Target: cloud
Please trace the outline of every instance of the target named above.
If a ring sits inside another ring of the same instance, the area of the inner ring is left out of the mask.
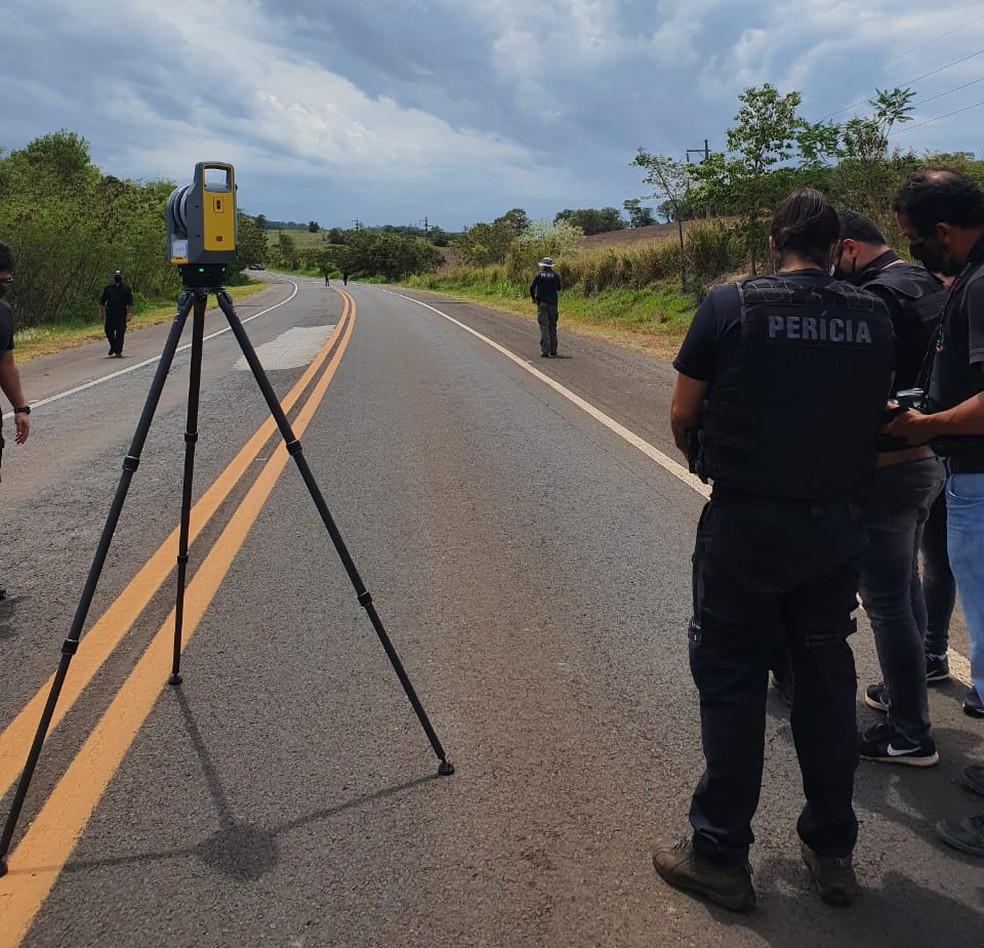
[[[720,149],[743,88],[769,81],[783,91],[800,90],[806,118],[845,117],[879,89],[946,67],[915,85],[924,100],[979,76],[981,58],[946,66],[984,46],[984,15],[962,0],[931,10],[913,0],[823,6],[796,0],[561,0],[363,0],[358,4],[339,0],[129,0],[125,5],[107,0],[34,0],[8,10],[5,26],[6,103],[2,145],[9,149],[63,127],[90,140],[94,161],[106,172],[129,177],[187,180],[197,159],[229,160],[235,163],[245,206],[274,218],[405,223],[427,216],[450,230],[521,205],[534,217],[551,217],[561,208],[614,206],[645,193],[638,170],[629,167],[637,147],[680,157],[707,138]],[[973,149],[964,121],[930,123],[906,139],[922,147]],[[980,100],[979,86],[926,104],[922,120]]]

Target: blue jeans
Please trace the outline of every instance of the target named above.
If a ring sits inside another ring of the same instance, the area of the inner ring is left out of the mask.
[[[924,641],[925,610],[918,571],[918,555],[924,526],[933,503],[944,483],[945,471],[942,462],[935,457],[879,467],[867,503],[865,520],[868,548],[862,563],[860,595],[871,624],[880,666],[889,697],[888,723],[891,729],[916,743],[929,735],[930,723],[928,711]]]
[[[947,519],[945,491],[941,491],[932,508],[924,530],[922,542],[923,565],[922,580],[926,621],[925,648],[926,654],[941,657],[947,654],[949,642],[949,626],[955,605],[956,591],[954,578],[949,563],[947,544]]]
[[[946,494],[949,556],[967,623],[970,643],[971,676],[978,695],[984,698],[984,474],[956,474],[949,477],[946,484]]]

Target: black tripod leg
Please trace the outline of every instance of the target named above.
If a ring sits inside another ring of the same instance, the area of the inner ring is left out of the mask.
[[[62,646],[61,657],[38,727],[16,790],[0,841],[0,877],[7,872],[7,855],[16,827],[71,661],[77,650],[83,629],[133,475],[139,464],[140,456],[162,393],[188,314],[194,302],[194,295],[186,289],[179,297],[177,311],[168,336],[146,401],[128,452],[123,462],[123,470],[68,636]]]
[[[449,761],[392,643],[374,607],[371,596],[364,585],[303,454],[300,442],[296,437],[241,322],[236,313],[230,297],[223,288],[216,291],[219,305],[226,317],[282,435],[288,452],[294,460],[306,485],[358,597],[358,602],[363,606],[432,747],[440,762],[438,772],[442,776],[452,775],[455,769]]]
[[[185,454],[177,563],[177,585],[172,664],[172,671],[168,680],[171,685],[178,685],[182,682],[180,663],[184,617],[184,610],[190,527],[190,514],[192,503],[194,465],[198,432],[204,324],[208,295],[207,290],[195,289],[189,386],[185,440],[186,446]]]

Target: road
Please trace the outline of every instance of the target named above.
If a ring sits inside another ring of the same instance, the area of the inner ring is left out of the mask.
[[[238,307],[362,578],[456,773],[439,778],[436,760],[294,466],[274,437],[261,395],[228,331],[206,341],[181,687],[168,686],[189,353],[179,351],[131,488],[0,885],[0,946],[552,946],[939,944],[954,948],[984,944],[984,875],[980,864],[937,843],[933,823],[981,808],[957,781],[962,765],[982,758],[982,726],[961,714],[959,681],[932,690],[931,709],[943,762],[927,772],[862,762],[856,783],[861,838],[855,861],[865,892],[853,909],[833,911],[809,892],[793,829],[801,797],[786,707],[770,695],[766,772],[752,858],[760,906],[748,917],[732,915],[665,888],[651,868],[648,845],[664,829],[684,832],[690,791],[701,770],[696,696],[686,663],[690,552],[703,496],[675,464],[666,421],[672,369],[642,354],[560,330],[560,359],[540,360],[534,323],[447,298],[365,285],[326,288],[313,279],[281,280]],[[167,327],[130,333],[124,360],[109,360],[101,343],[26,364],[21,373],[36,410],[29,444],[5,452],[0,512],[7,602],[0,604],[0,817],[5,815],[112,499]],[[863,620],[855,642],[861,684],[878,680],[870,632]],[[225,319],[210,311],[206,332],[219,334]],[[966,636],[958,622],[953,647],[966,655]]]

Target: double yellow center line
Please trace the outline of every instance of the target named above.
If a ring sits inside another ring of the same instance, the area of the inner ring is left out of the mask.
[[[160,693],[167,676],[173,644],[174,610],[155,636],[9,858],[7,875],[0,879],[0,948],[19,944],[70,855],[87,822]],[[178,535],[177,527],[146,563],[113,604],[82,638],[51,722],[51,730],[57,726],[175,568]],[[186,589],[183,645],[187,643],[216,593],[289,458],[282,442],[269,458]],[[351,338],[356,306],[347,292],[336,290],[343,298],[343,311],[334,332],[282,403],[285,412],[290,412],[317,376],[317,382],[291,424],[296,436],[300,437],[322,401]],[[192,509],[189,538],[193,541],[248,470],[277,429],[273,418],[268,418]],[[0,735],[0,796],[7,792],[18,777],[51,686],[50,678]]]

